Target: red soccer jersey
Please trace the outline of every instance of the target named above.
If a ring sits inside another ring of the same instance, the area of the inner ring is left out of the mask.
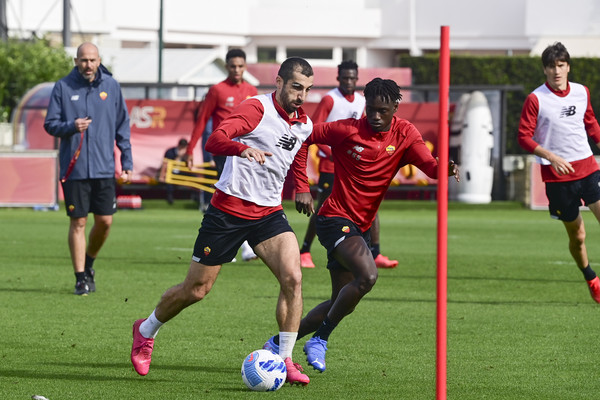
[[[237,84],[227,79],[210,88],[203,102],[188,145],[187,154],[193,154],[193,150],[200,139],[210,118],[213,118],[213,130],[215,130],[225,117],[229,115],[234,108],[238,106],[241,102],[257,94],[257,89],[253,86],[245,81]]]
[[[360,118],[364,112],[364,97],[361,96],[359,100],[355,103],[356,94],[342,94],[338,87],[328,92],[321,100],[311,118],[314,124],[318,123],[348,118],[352,116],[352,112],[358,107],[354,104],[360,104],[361,111],[357,114],[356,119]],[[331,149],[326,145],[317,145],[318,149],[319,165],[319,173],[334,173],[334,164],[331,155]],[[347,101],[335,102],[333,96],[335,95],[339,99],[343,98]],[[332,114],[336,106],[336,113]],[[331,118],[334,114],[336,117]]]
[[[363,232],[369,229],[391,181],[402,166],[409,164],[415,165],[431,178],[437,178],[437,162],[424,142],[420,133],[413,124],[406,120],[394,117],[389,132],[373,132],[365,116],[360,119],[347,119],[329,123],[316,124],[311,135],[300,149],[292,166],[295,178],[297,192],[302,193],[310,192],[306,172],[306,163],[308,144],[326,144],[331,146],[335,168],[335,174],[332,192],[320,209],[319,214],[330,217],[341,217],[351,220],[357,224]]]

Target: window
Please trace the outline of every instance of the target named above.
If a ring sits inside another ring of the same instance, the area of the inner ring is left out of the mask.
[[[276,48],[274,47],[258,47],[257,50],[257,60],[260,64],[260,62],[265,63],[271,63],[276,62]]]
[[[307,59],[314,59],[331,60],[333,57],[333,49],[331,48],[326,49],[294,48],[287,48],[287,57],[299,57]]]

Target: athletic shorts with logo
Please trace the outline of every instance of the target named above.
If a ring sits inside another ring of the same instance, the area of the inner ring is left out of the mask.
[[[282,210],[274,212],[260,219],[254,220],[243,219],[224,212],[211,205],[210,204],[204,215],[195,243],[192,260],[205,265],[220,265],[232,261],[243,242],[247,240],[252,248],[264,241],[285,232],[293,232],[285,214]]]
[[[114,178],[103,178],[101,179],[73,180],[66,180],[62,185],[65,200],[65,204],[67,216],[74,218],[79,218],[86,217],[90,212],[96,215],[112,215],[117,211],[116,194],[116,183]]]
[[[318,186],[317,184],[318,192],[321,193],[326,194],[326,197],[330,195],[332,190],[334,179],[334,174],[332,173],[320,173],[319,177]]]
[[[333,252],[336,246],[346,239],[353,236],[359,236],[363,238],[369,248],[371,243],[370,230],[363,233],[355,223],[348,219],[337,217],[328,217],[317,214],[316,223],[316,232],[320,243],[324,246],[327,251],[327,255],[328,259],[327,268],[331,270],[347,269],[333,257]]]
[[[582,204],[582,199],[586,206],[600,200],[600,171],[596,171],[586,177],[578,180],[565,182],[546,182],[546,194],[549,201],[549,210],[551,217],[562,221],[569,222],[574,221],[579,214],[579,208]]]

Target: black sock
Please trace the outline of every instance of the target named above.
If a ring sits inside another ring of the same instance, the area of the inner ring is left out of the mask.
[[[374,259],[375,258],[380,254],[380,245],[378,244],[373,244],[375,245],[371,245],[370,249],[372,253]]]
[[[321,325],[313,335],[313,337],[318,337],[327,342],[330,335],[337,325],[337,324],[332,323],[327,316],[324,321],[323,321]]]
[[[306,243],[308,242],[304,241],[301,250],[300,248],[300,253],[310,253],[311,243]]]
[[[279,334],[278,334],[273,337],[273,341],[278,347],[279,345]]]
[[[95,260],[96,259],[92,257],[87,254],[86,253],[85,260],[85,269],[88,270],[92,268]]]
[[[86,280],[85,273],[86,272],[75,272],[75,274],[77,282],[84,281]]]
[[[582,268],[582,272],[586,281],[590,281],[594,279],[596,276],[596,274],[592,269],[588,263],[588,266],[583,269]]]

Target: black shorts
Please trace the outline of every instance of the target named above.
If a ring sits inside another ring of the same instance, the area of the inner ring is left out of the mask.
[[[117,211],[116,196],[116,183],[114,178],[104,178],[102,179],[74,180],[66,180],[62,185],[65,200],[65,204],[67,216],[74,218],[79,218],[86,217],[90,212],[96,215],[112,215]]]
[[[320,173],[319,177],[318,186],[318,192],[324,194],[328,197],[331,193],[334,181],[334,174],[332,173]]]
[[[194,247],[192,260],[205,265],[220,265],[231,261],[236,255],[243,242],[247,240],[252,248],[264,241],[285,232],[293,232],[291,227],[283,210],[277,211],[257,220],[249,220],[230,215],[210,205],[204,215]]]
[[[583,179],[566,182],[546,182],[546,195],[549,201],[549,210],[551,217],[567,222],[575,221],[579,214],[579,208],[582,204],[582,199],[586,206],[600,200],[600,171],[596,171]]]
[[[370,248],[371,239],[369,230],[363,233],[355,223],[347,219],[339,217],[326,217],[321,215],[317,215],[316,222],[316,232],[320,243],[324,246],[327,251],[327,255],[328,259],[327,268],[331,270],[338,269],[346,269],[333,256],[333,252],[336,246],[344,240],[353,236],[361,236],[365,241],[368,248]]]

